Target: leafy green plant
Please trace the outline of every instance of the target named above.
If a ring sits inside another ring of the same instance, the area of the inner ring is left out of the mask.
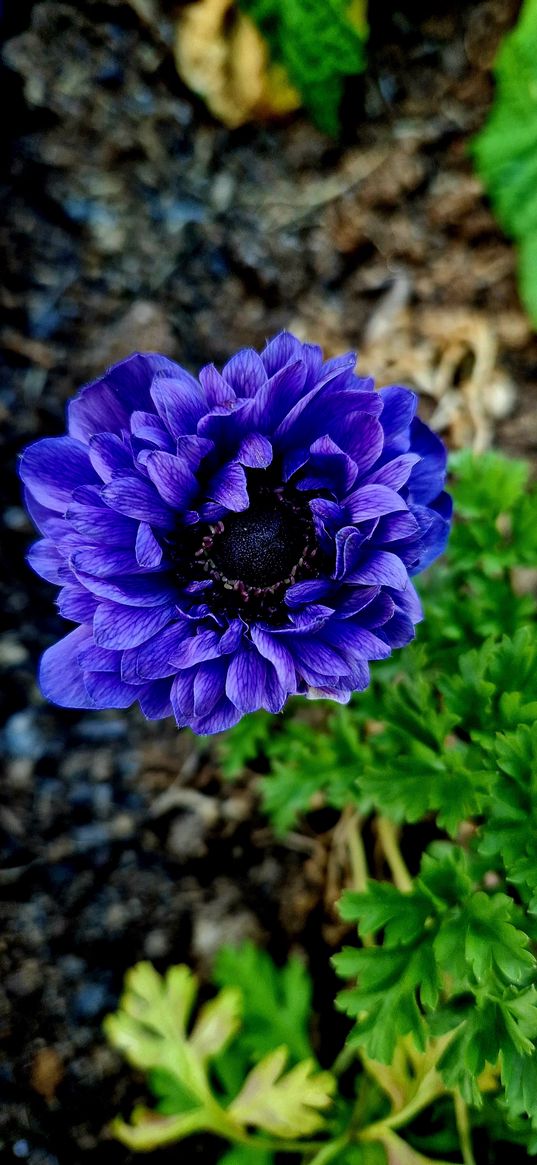
[[[537,324],[537,195],[536,190],[537,166],[537,0],[525,0],[516,28],[504,39],[495,65],[496,95],[492,109],[484,128],[473,142],[473,152],[478,172],[483,180],[499,220],[505,230],[518,244],[520,292],[532,321]]]
[[[268,42],[273,59],[284,65],[290,79],[298,90],[313,119],[322,130],[336,138],[340,128],[339,113],[345,77],[358,75],[366,68],[365,47],[367,36],[367,0],[239,0],[240,6],[254,21]]]
[[[186,968],[173,968],[163,980],[144,963],[132,972],[118,1014],[107,1021],[107,1035],[147,1077],[157,1109],[135,1111],[131,1124],[116,1120],[112,1131],[131,1147],[146,1148],[178,1140],[195,1130],[211,1131],[231,1143],[221,1165],[274,1165],[284,1152],[306,1165],[446,1165],[448,1161],[482,1165],[473,1140],[488,1136],[487,1163],[502,1162],[506,1145],[516,1146],[527,1156],[537,1155],[537,800],[537,491],[530,483],[527,465],[493,454],[455,456],[451,464],[457,518],[447,556],[426,577],[421,588],[426,618],[415,642],[396,658],[376,665],[370,689],[343,706],[310,709],[297,700],[277,722],[261,713],[242,723],[215,746],[230,778],[257,769],[264,807],[277,832],[284,833],[322,804],[342,813],[337,834],[346,843],[352,888],[344,892],[339,909],[352,941],[333,960],[346,984],[336,1003],[349,1020],[349,1039],[329,1066],[312,1038],[312,979],[296,957],[280,968],[253,945],[220,951],[212,975],[219,992],[188,1030],[196,983]],[[403,828],[417,822],[425,841],[420,854]],[[371,854],[376,874],[389,871],[390,882],[370,876]]]

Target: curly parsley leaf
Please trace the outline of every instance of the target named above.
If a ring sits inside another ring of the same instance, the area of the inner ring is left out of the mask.
[[[306,107],[319,128],[334,137],[338,136],[340,128],[339,111],[344,89],[344,78],[361,74],[366,65],[365,48],[367,37],[366,0],[239,0],[240,6],[254,21],[269,44],[273,59],[283,64],[291,81],[299,91]]]

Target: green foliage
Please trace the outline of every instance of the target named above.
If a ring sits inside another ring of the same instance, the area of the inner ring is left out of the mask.
[[[242,980],[224,988],[199,1010],[194,1026],[187,1030],[197,991],[196,979],[186,966],[171,967],[162,978],[149,963],[140,963],[128,972],[118,1011],[106,1018],[104,1026],[108,1041],[120,1050],[133,1066],[144,1071],[157,1102],[156,1109],[135,1108],[129,1124],[118,1117],[110,1127],[111,1133],[131,1149],[146,1151],[182,1140],[195,1131],[212,1132],[240,1145],[249,1144],[255,1149],[258,1142],[245,1131],[252,1128],[279,1138],[291,1137],[300,1149],[300,1138],[324,1129],[325,1121],[322,1112],[330,1106],[335,1083],[330,1073],[320,1071],[313,1057],[306,1030],[311,988],[306,972],[295,960],[279,971],[268,956],[250,946],[238,951],[222,951],[218,977]],[[228,1047],[239,1034],[240,1024],[251,1025],[237,1050],[236,1062],[242,1068],[233,1095],[221,1096],[212,1081],[227,1076],[222,1068]],[[265,984],[273,1010],[273,1039],[261,1015],[259,992]],[[282,1032],[288,1037],[289,1045],[279,1043]],[[279,1003],[283,1013],[275,1014]],[[287,1070],[289,1058],[295,1063]]]
[[[436,1066],[449,1088],[457,1088],[470,1104],[481,1105],[478,1077],[486,1068],[500,1062],[506,1102],[515,1112],[537,1112],[537,1093],[530,1093],[536,1076],[537,1055],[534,1042],[537,1036],[537,966],[513,900],[500,892],[489,894],[474,884],[470,859],[456,846],[436,842],[423,857],[420,874],[411,893],[403,893],[390,885],[370,883],[366,892],[345,894],[340,908],[346,921],[357,922],[361,936],[383,933],[380,946],[348,948],[334,958],[336,968],[343,977],[357,979],[357,985],[341,993],[339,1005],[356,1020],[352,1040],[374,1059],[390,1064],[399,1038],[410,1035],[421,1052],[434,1037],[449,1037]]]
[[[478,171],[484,182],[499,220],[507,233],[516,240],[519,250],[519,279],[522,298],[532,320],[537,324],[537,0],[525,0],[517,25],[504,40],[495,64],[496,96],[490,115],[484,127],[473,143],[473,151]]]
[[[339,110],[344,88],[344,77],[358,75],[366,68],[365,45],[367,37],[367,0],[239,0],[241,8],[253,19],[268,42],[274,59],[284,65],[291,80],[299,91],[306,106],[318,127],[335,138],[339,132]]]
[[[271,772],[261,779],[262,801],[276,831],[282,834],[294,826],[298,818],[323,803],[337,809],[353,802],[363,814],[377,807],[397,821],[417,821],[434,812],[439,826],[454,836],[461,821],[482,814],[497,798],[501,772],[492,760],[496,731],[513,731],[520,722],[532,723],[537,717],[537,657],[536,606],[534,596],[516,594],[516,569],[537,566],[537,490],[528,488],[528,467],[496,453],[462,453],[452,457],[452,489],[457,517],[445,559],[429,571],[421,586],[426,619],[419,629],[417,641],[398,656],[374,666],[372,686],[345,707],[326,705],[327,711],[315,728],[315,749],[311,748],[311,726],[298,700],[271,732],[266,712],[254,715],[226,734],[222,747],[228,772],[255,761],[261,747]]]
[[[135,1110],[130,1125],[118,1119],[111,1130],[131,1148],[145,1149],[174,1142],[197,1130],[215,1132],[231,1145],[220,1165],[275,1165],[280,1145],[306,1165],[379,1165],[388,1160],[424,1165],[459,1154],[471,1162],[471,1126],[487,1126],[492,1144],[521,1146],[527,1155],[537,1154],[537,906],[537,610],[534,595],[519,593],[519,568],[537,568],[537,493],[528,483],[528,467],[492,453],[479,458],[464,453],[452,459],[456,521],[447,555],[422,581],[425,620],[414,645],[373,668],[373,683],[345,707],[293,701],[284,716],[274,719],[263,713],[244,720],[217,745],[229,777],[257,767],[265,810],[279,833],[294,827],[298,818],[323,805],[357,810],[345,815],[338,840],[360,820],[366,835],[370,816],[380,814],[373,832],[395,884],[363,880],[367,855],[359,836],[347,839],[359,890],[344,894],[340,912],[362,941],[335,956],[336,971],[349,982],[338,1003],[353,1025],[348,1045],[328,1074],[317,1065],[311,1041],[312,983],[303,965],[296,957],[280,968],[252,944],[220,951],[212,976],[219,992],[190,1022],[197,986],[187,967],[172,968],[163,980],[145,963],[130,972],[118,1013],[107,1020],[107,1036],[146,1077],[157,1106]],[[444,834],[411,862],[420,871],[412,883],[397,847],[396,826],[425,821],[429,837]],[[346,1094],[332,1097],[338,1069],[346,1069]],[[412,1122],[429,1108],[430,1128]]]

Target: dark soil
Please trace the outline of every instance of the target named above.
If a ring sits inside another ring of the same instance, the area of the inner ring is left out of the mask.
[[[277,959],[297,945],[313,963],[317,982],[320,1056],[328,1061],[341,1032],[330,1009],[329,955],[342,936],[326,897],[324,876],[333,822],[317,814],[286,844],[276,843],[258,812],[253,785],[223,786],[211,755],[170,723],[148,725],[135,713],[74,714],[45,705],[34,682],[39,654],[62,633],[50,588],[30,574],[23,557],[33,533],[21,507],[14,462],[27,441],[62,431],[65,401],[80,384],[134,349],[163,351],[192,368],[262,341],[285,324],[333,352],[362,345],[380,377],[396,364],[412,375],[412,359],[421,354],[414,381],[426,393],[426,374],[459,329],[475,331],[475,320],[492,345],[494,376],[509,390],[487,414],[486,432],[511,452],[537,453],[537,345],[517,302],[513,250],[496,228],[471,169],[466,143],[483,121],[492,95],[489,67],[502,34],[515,20],[517,3],[501,0],[476,4],[439,3],[426,20],[418,3],[373,3],[369,72],[348,94],[345,110],[346,142],[336,147],[300,116],[284,125],[225,131],[183,87],[173,66],[171,5],[107,0],[20,2],[5,13],[3,149],[8,160],[1,186],[0,244],[4,272],[0,409],[4,462],[11,465],[3,522],[5,574],[1,596],[5,771],[0,804],[2,927],[0,943],[0,1144],[5,1160],[41,1165],[102,1165],[132,1161],[131,1155],[101,1133],[117,1109],[127,1112],[144,1091],[100,1036],[101,1019],[115,1005],[124,971],[142,957],[159,967],[186,960],[205,976],[220,944],[250,936],[268,944]],[[464,373],[455,369],[444,424],[452,442],[474,435],[456,392]],[[190,1141],[185,1152],[208,1163],[219,1157],[212,1144]],[[177,1161],[172,1148],[151,1160]]]

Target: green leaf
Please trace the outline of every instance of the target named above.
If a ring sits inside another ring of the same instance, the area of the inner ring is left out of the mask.
[[[268,41],[273,58],[284,65],[291,80],[300,92],[305,103],[318,127],[336,138],[340,130],[339,113],[345,77],[358,75],[366,68],[365,47],[367,37],[366,0],[239,0],[241,8],[252,18]]]
[[[309,1035],[312,989],[311,979],[301,960],[294,956],[280,969],[266,952],[249,942],[238,947],[223,947],[218,954],[213,971],[213,979],[218,986],[239,989],[242,995],[243,1023],[240,1041],[250,1061],[260,1059],[277,1046],[284,1044],[288,1049],[293,1063],[311,1057],[312,1051]]]
[[[495,64],[496,96],[487,123],[472,144],[477,169],[486,186],[495,211],[506,232],[520,244],[520,289],[526,307],[533,321],[537,322],[537,167],[537,0],[525,0],[516,28],[504,39]]]
[[[321,1111],[330,1105],[335,1086],[335,1079],[327,1072],[321,1072],[317,1070],[313,1060],[302,1061],[288,1072],[284,1073],[288,1052],[283,1046],[268,1054],[249,1074],[239,1094],[229,1108],[229,1113],[237,1122],[246,1126],[251,1125],[280,1137],[301,1137],[319,1131],[325,1124]]]
[[[238,1145],[232,1148],[219,1159],[218,1165],[274,1165],[274,1153],[255,1147],[255,1157],[253,1158],[252,1146],[244,1146]]]

